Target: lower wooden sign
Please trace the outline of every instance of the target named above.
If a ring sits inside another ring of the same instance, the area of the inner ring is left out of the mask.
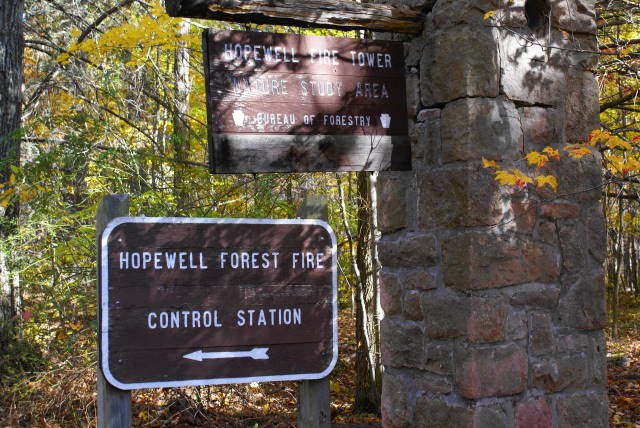
[[[126,389],[291,380],[319,379],[328,375],[337,362],[337,270],[335,236],[327,224],[318,220],[203,219],[185,218],[140,218],[122,217],[112,221],[103,232],[100,250],[100,311],[101,367],[106,379],[117,388]]]

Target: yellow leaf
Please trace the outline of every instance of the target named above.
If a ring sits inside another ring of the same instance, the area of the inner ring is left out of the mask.
[[[70,328],[75,331],[79,331],[82,327],[82,323],[80,322],[73,322],[69,324],[69,326]]]
[[[485,13],[484,12],[483,19],[485,20],[489,19],[494,16],[497,12],[497,10],[492,10]]]
[[[483,157],[482,159],[483,167],[486,168],[499,168],[499,166],[496,161],[493,160],[489,160]]]
[[[631,144],[625,141],[621,138],[616,136],[611,136],[607,141],[607,146],[612,149],[632,150],[632,148]]]
[[[556,160],[560,160],[560,152],[557,150],[549,146],[547,146],[542,150],[548,157]]]
[[[546,185],[547,185],[553,189],[554,191],[557,190],[557,181],[555,177],[553,176],[547,175],[545,176],[538,176],[536,179],[537,187],[540,188]]]
[[[527,183],[533,183],[533,179],[517,169],[512,169],[508,170],[500,170],[496,171],[495,175],[496,180],[502,185],[511,185],[516,186],[521,188],[525,187]]]
[[[549,160],[548,156],[535,151],[528,153],[525,157],[528,163],[533,166],[534,165],[538,168],[542,168],[548,161]]]
[[[568,153],[571,158],[576,159],[580,159],[585,156],[593,154],[592,153],[589,147],[583,144],[567,144],[564,148]]]

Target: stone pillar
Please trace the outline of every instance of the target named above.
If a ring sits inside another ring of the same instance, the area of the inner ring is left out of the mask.
[[[605,340],[601,331],[606,321],[603,264],[605,253],[605,229],[600,203],[600,158],[590,156],[576,162],[565,155],[544,172],[558,177],[558,192],[528,186],[522,189],[497,185],[491,171],[482,167],[482,157],[526,170],[525,153],[550,146],[560,150],[567,143],[585,141],[590,131],[598,127],[598,90],[593,73],[596,29],[593,0],[503,0],[411,0],[411,5],[429,10],[423,35],[406,39],[408,97],[413,145],[413,171],[381,174],[379,181],[379,212],[382,235],[379,245],[382,273],[381,299],[385,315],[381,325],[382,357],[384,368],[382,414],[385,427],[607,427]],[[498,9],[494,16],[484,20],[485,12]]]

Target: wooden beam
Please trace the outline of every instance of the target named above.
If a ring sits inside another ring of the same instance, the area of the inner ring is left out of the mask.
[[[183,17],[209,19],[245,23],[285,25],[328,28],[347,30],[366,30],[418,34],[423,30],[424,14],[405,6],[395,6],[380,4],[357,3],[353,1],[335,0],[309,0],[305,1],[291,0],[164,0],[169,15],[176,17]]]
[[[104,377],[100,366],[101,354],[100,349],[98,353],[97,394],[97,428],[125,428],[131,426],[131,392],[118,389],[108,383]],[[100,254],[101,243],[100,242],[102,233],[109,222],[116,217],[127,216],[129,212],[129,196],[124,194],[105,195],[98,209],[96,221],[96,229],[97,253]],[[100,258],[98,257],[97,265],[99,282],[100,284]],[[100,310],[98,316],[98,325],[100,325]],[[101,336],[100,331],[98,331],[98,340]],[[101,308],[101,304],[98,300],[98,308]]]

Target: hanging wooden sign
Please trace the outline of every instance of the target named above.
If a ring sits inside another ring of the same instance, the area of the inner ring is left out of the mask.
[[[216,173],[318,171],[403,170],[410,169],[410,146],[408,137],[403,45],[397,42],[280,34],[206,30],[203,36],[207,93],[208,123],[211,172]]]
[[[120,217],[109,223],[101,237],[100,295],[101,299],[101,366],[106,379],[119,389],[128,389],[286,380],[320,379],[329,375],[337,360],[337,269],[335,236],[327,224],[318,220],[205,219],[187,218],[136,218]]]

